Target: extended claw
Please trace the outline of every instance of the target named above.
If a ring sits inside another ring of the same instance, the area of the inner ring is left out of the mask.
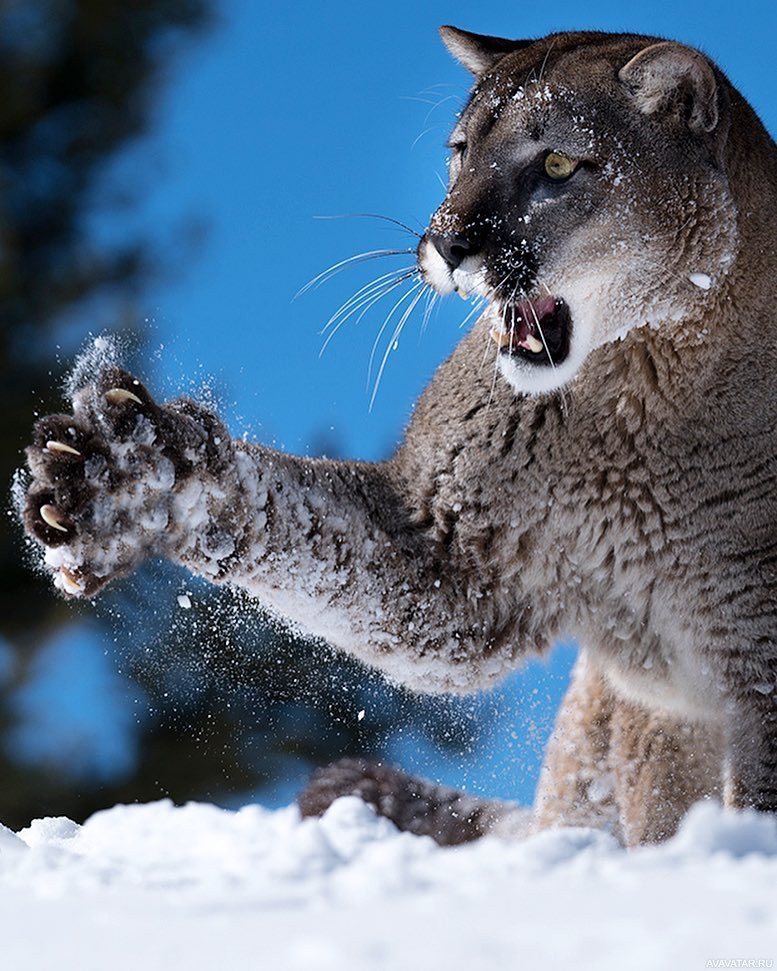
[[[78,595],[84,591],[73,573],[65,567],[59,568],[59,577],[61,586],[64,591],[71,595]]]
[[[40,515],[44,522],[52,528],[64,532],[68,531],[61,521],[56,507],[50,504],[45,504],[40,507]]]
[[[77,456],[81,456],[82,453],[68,444],[54,440],[46,441],[46,449],[51,452],[58,452],[71,454]]]
[[[130,400],[140,405],[143,404],[142,400],[132,392],[121,388],[113,388],[105,392],[105,398],[112,403],[117,404]]]

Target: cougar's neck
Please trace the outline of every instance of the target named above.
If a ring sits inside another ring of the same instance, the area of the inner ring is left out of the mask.
[[[777,368],[777,185],[777,148],[748,104],[735,92],[733,96],[731,130],[724,161],[735,224],[731,264],[707,293],[700,294],[685,319],[633,330],[624,340],[610,343],[591,354],[573,388],[579,415],[594,415],[597,422],[622,419],[628,428],[639,428],[647,421],[661,422],[669,433],[691,431],[693,423],[714,420],[722,434],[726,427],[746,429],[777,421],[777,395],[774,391]],[[714,211],[708,214],[710,235],[719,230]]]

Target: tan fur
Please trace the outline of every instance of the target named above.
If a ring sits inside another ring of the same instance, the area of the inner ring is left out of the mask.
[[[698,723],[690,723],[619,699],[596,666],[583,653],[577,664],[546,754],[534,808],[534,827],[542,829],[560,825],[581,825],[607,828],[628,846],[661,841],[673,835],[688,807],[701,798],[722,798],[722,776],[723,742],[719,731]]]
[[[563,825],[582,825],[608,828],[618,837],[622,836],[620,809],[616,801],[615,771],[611,748],[613,710],[618,701],[596,667],[582,654],[574,669],[571,683],[557,717],[555,728],[546,752],[534,805],[535,826],[540,829]]]

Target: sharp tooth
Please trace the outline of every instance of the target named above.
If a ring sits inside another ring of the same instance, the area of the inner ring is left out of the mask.
[[[531,351],[538,353],[544,349],[543,343],[531,334],[528,334],[525,339],[525,343]]]
[[[130,400],[142,406],[142,400],[136,395],[130,391],[119,388],[109,389],[105,394],[105,398],[109,401],[116,404]]]
[[[467,300],[469,296],[468,292],[464,289],[459,287],[458,292],[459,296],[464,300]]]
[[[66,532],[68,531],[66,527],[62,525],[57,508],[50,504],[44,504],[40,509],[40,515],[44,522],[51,527],[59,531]]]
[[[62,589],[67,593],[73,595],[78,595],[83,592],[81,587],[73,573],[64,567],[59,569],[59,576]]]
[[[52,452],[59,452],[71,454],[77,456],[81,456],[81,453],[76,449],[64,443],[54,440],[46,441],[46,449]]]
[[[496,343],[498,347],[502,348],[509,345],[512,340],[511,334],[506,331],[493,328],[490,332],[491,339]]]

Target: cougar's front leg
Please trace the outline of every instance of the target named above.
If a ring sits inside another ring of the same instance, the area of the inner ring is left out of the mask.
[[[465,557],[439,550],[429,533],[414,523],[401,480],[393,465],[302,459],[230,438],[220,420],[188,399],[158,406],[140,383],[121,371],[109,370],[75,395],[72,415],[51,416],[39,422],[27,457],[32,474],[23,514],[28,531],[46,547],[46,560],[58,584],[67,594],[92,596],[114,577],[127,573],[147,555],[164,555],[212,581],[238,585],[291,620],[415,688],[427,691],[471,691],[494,680],[512,664],[523,639],[515,626],[515,602],[494,594],[481,574],[465,569]]]
[[[660,842],[673,836],[682,818],[693,803],[704,798],[722,799],[724,751],[722,731],[717,726],[689,722],[661,712],[651,712],[624,700],[616,699],[613,710],[610,755],[622,833],[626,846]]]
[[[581,651],[572,673],[572,680],[557,716],[555,726],[545,754],[536,796],[534,814],[535,826],[541,829],[559,826],[588,826],[609,828],[617,838],[622,839],[619,808],[615,800],[615,782],[610,757],[612,730],[611,723],[616,700],[603,676],[585,651]]]
[[[535,806],[535,824],[541,828],[560,825],[606,826],[627,845],[657,842],[672,836],[686,811],[696,800],[710,796],[721,798],[722,783],[723,743],[721,732],[713,727],[689,723],[668,714],[652,712],[619,697],[593,662],[581,651],[546,754]]]

